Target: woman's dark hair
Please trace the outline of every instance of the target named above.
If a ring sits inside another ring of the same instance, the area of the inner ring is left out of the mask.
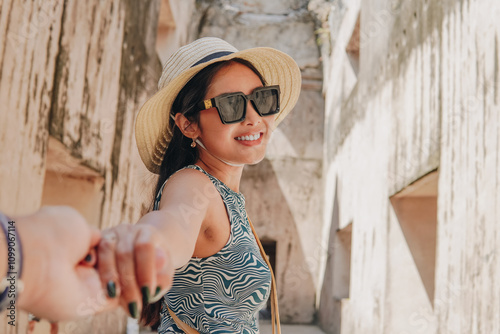
[[[179,112],[183,114],[193,123],[199,123],[200,111],[197,104],[203,100],[212,81],[217,72],[230,64],[235,62],[244,65],[252,70],[260,79],[264,87],[266,83],[263,77],[251,63],[243,59],[235,58],[228,61],[217,62],[209,65],[195,75],[180,91],[173,103],[170,114],[174,116]],[[165,153],[163,158],[157,183],[154,191],[151,209],[153,208],[156,196],[164,183],[172,174],[184,167],[195,163],[198,159],[198,150],[191,147],[192,139],[185,137],[176,125],[173,119],[169,116],[170,127],[173,131],[173,135]],[[159,325],[160,318],[161,300],[155,303],[147,305],[143,305],[141,316],[141,323],[156,330]]]

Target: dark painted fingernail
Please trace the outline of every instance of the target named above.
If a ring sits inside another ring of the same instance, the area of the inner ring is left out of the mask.
[[[128,304],[129,314],[130,312],[131,317],[136,319],[138,314],[137,302],[132,302]]]
[[[148,304],[149,304],[150,296],[150,292],[149,287],[145,286],[141,288],[142,297],[143,305],[144,306]]]
[[[158,295],[161,291],[161,287],[159,286],[157,286],[155,293],[155,297],[158,296]]]
[[[89,262],[90,263],[92,259],[92,258],[91,254],[87,254],[87,255],[84,260],[85,262]]]
[[[108,296],[111,298],[115,298],[116,296],[116,286],[115,282],[110,280],[109,282],[108,280],[107,286],[106,284]]]

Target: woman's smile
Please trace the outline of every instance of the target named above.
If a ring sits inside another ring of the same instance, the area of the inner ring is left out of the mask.
[[[261,144],[263,136],[263,132],[252,132],[254,133],[250,133],[239,136],[235,138],[237,141],[244,145],[251,146],[253,146]]]

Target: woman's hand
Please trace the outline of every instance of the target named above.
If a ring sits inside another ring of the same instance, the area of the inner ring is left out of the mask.
[[[96,260],[90,255],[99,242],[100,234],[98,230],[89,226],[81,215],[76,211],[68,207],[59,206],[55,207],[44,207],[32,215],[14,218],[23,247],[23,273],[21,278],[25,287],[18,300],[19,307],[34,314],[38,317],[54,321],[71,319],[91,315],[110,306],[102,289],[98,273],[91,263]]]
[[[161,245],[164,241],[156,227],[148,224],[137,224],[133,225],[123,224],[103,231],[101,241],[98,248],[98,268],[102,283],[106,289],[109,299],[115,303],[119,303],[132,317],[137,318],[144,304],[159,300],[172,284],[174,269],[169,255]]]

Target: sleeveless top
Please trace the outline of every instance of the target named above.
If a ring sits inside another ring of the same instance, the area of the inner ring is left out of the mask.
[[[175,271],[172,287],[162,299],[162,305],[160,313],[161,324],[158,329],[159,334],[174,333],[184,333],[175,323],[167,310],[166,305],[183,321],[201,333],[221,334],[236,333],[255,334],[259,333],[258,316],[259,311],[265,306],[270,293],[271,283],[271,273],[261,254],[250,226],[248,222],[243,195],[232,190],[222,182],[196,165],[184,167],[195,169],[207,175],[221,196],[226,208],[230,223],[230,237],[226,244],[217,254],[204,258],[191,258],[189,262]],[[155,200],[154,210],[158,210],[162,192],[167,181],[165,181]]]

